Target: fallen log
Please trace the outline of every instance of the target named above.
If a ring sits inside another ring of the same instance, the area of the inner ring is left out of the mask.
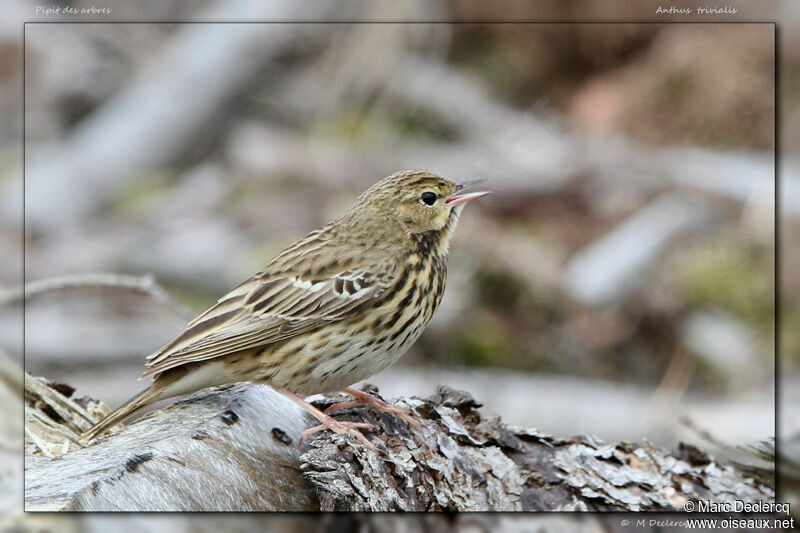
[[[83,448],[75,444],[87,412],[99,417],[104,409],[89,409],[93,401],[74,397],[69,387],[31,378],[26,385],[26,510],[111,511],[186,511],[349,510],[353,511],[426,510],[452,511],[617,510],[681,510],[687,501],[744,502],[774,501],[774,491],[769,485],[749,477],[732,466],[721,464],[695,447],[682,445],[676,453],[658,450],[647,443],[603,443],[588,435],[561,438],[506,424],[496,417],[482,417],[479,403],[468,393],[441,387],[429,398],[412,397],[394,400],[411,408],[422,427],[417,430],[400,420],[368,408],[350,408],[338,411],[337,418],[370,422],[378,429],[366,435],[382,452],[375,454],[353,439],[328,432],[317,433],[298,449],[298,437],[315,421],[292,402],[268,386],[243,383],[205,390],[151,413]],[[345,397],[331,395],[317,398],[316,405],[323,409]],[[45,416],[63,429],[58,433],[43,431]],[[84,411],[74,418],[63,411],[72,403]],[[41,443],[56,434],[64,443]]]

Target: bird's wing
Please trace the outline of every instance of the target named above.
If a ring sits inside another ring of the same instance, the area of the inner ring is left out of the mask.
[[[220,299],[217,304],[191,322],[181,334],[147,358],[145,371],[143,377],[155,375],[174,367],[209,359],[283,340],[350,316],[363,305],[373,303],[397,280],[399,269],[394,261],[361,261],[362,265],[339,269],[333,268],[337,263],[309,268],[300,261],[296,267],[287,269],[286,263],[259,273]]]

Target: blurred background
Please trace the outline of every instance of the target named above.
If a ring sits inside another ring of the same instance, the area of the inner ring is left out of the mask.
[[[29,25],[26,29],[26,275],[28,282],[87,272],[150,276],[186,309],[185,315],[144,295],[123,290],[82,288],[38,294],[27,305],[26,370],[75,385],[79,390],[116,406],[139,389],[143,358],[178,333],[187,322],[293,241],[344,212],[363,189],[399,168],[425,168],[454,179],[489,178],[495,195],[468,208],[451,250],[449,286],[440,312],[422,339],[396,367],[372,379],[386,394],[430,394],[438,382],[469,390],[508,421],[562,434],[587,431],[609,439],[684,438],[679,419],[684,415],[723,440],[738,443],[773,435],[774,313],[774,28],[770,25],[278,25]],[[10,351],[20,353],[12,334],[4,336]]]
[[[26,306],[25,368],[116,406],[138,391],[145,356],[175,335],[191,319],[298,237],[342,214],[363,189],[400,168],[424,168],[454,179],[488,178],[494,194],[466,209],[450,251],[448,287],[441,308],[423,337],[396,366],[370,379],[385,396],[430,395],[438,383],[471,391],[486,411],[513,423],[565,436],[586,432],[607,440],[647,440],[670,448],[685,440],[722,457],[737,457],[737,447],[775,436],[775,27],[770,24],[28,24],[25,29],[25,276],[35,286]],[[318,2],[301,10],[292,3],[239,0],[224,5],[169,1],[150,6],[157,20],[425,19],[483,20],[544,17],[540,10],[497,13],[479,2],[430,2],[397,6]],[[785,46],[780,80],[784,87],[782,179],[783,302],[780,370],[786,393],[800,380],[798,319],[800,212],[796,150],[800,136],[800,46]],[[0,348],[11,361],[22,362],[19,314],[21,184],[13,178],[22,130],[18,96],[4,90],[0,108],[0,237]],[[0,83],[9,89],[20,85],[19,35],[7,30],[0,45]],[[780,411],[783,435],[800,432],[797,410],[787,405]],[[544,7],[552,18],[584,17],[578,2],[567,7]],[[770,10],[798,23],[800,15],[788,2],[771,2]],[[119,20],[133,13],[121,2],[108,2]],[[649,18],[655,8],[644,1],[641,16]],[[107,286],[124,281],[135,290]]]

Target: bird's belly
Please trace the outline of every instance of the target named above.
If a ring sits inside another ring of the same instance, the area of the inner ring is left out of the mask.
[[[301,395],[306,395],[337,391],[380,372],[397,361],[419,337],[424,327],[422,320],[411,320],[404,330],[399,330],[392,334],[387,333],[369,336],[340,331],[331,334],[327,342],[303,346],[301,352],[287,357],[284,364],[280,365],[264,380],[274,386],[287,388]],[[290,351],[297,348],[287,345],[286,350]]]
[[[441,263],[435,263],[416,283],[407,285],[406,290],[373,309],[366,315],[349,321],[335,322],[311,334],[290,339],[280,346],[268,349],[262,355],[260,380],[277,387],[284,387],[298,394],[305,395],[337,391],[380,372],[398,360],[419,337],[431,319],[441,299],[446,275]]]
[[[349,351],[337,357],[333,357],[317,364],[311,372],[309,381],[295,384],[297,394],[309,394],[339,391],[357,382],[368,378],[380,372],[395,362],[402,356],[406,349],[391,349],[387,347],[383,349],[377,347],[373,349]]]

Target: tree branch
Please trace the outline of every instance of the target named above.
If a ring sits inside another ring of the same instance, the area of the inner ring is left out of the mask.
[[[133,292],[145,295],[168,308],[176,315],[188,319],[194,316],[192,312],[170,296],[168,292],[158,284],[152,275],[136,276],[102,273],[88,273],[53,277],[28,283],[22,288],[9,288],[0,290],[0,306],[12,304],[50,292],[77,289],[106,289],[110,288]]]
[[[140,419],[112,435],[81,449],[67,443],[68,452],[54,459],[33,455],[26,457],[26,510],[226,511],[241,510],[350,510],[354,511],[423,510],[680,510],[687,500],[700,499],[720,502],[774,500],[774,490],[686,445],[676,454],[654,449],[650,444],[603,443],[587,435],[564,439],[505,424],[498,418],[484,418],[470,394],[440,387],[432,397],[400,399],[423,425],[418,430],[395,418],[368,408],[348,408],[335,415],[344,419],[370,422],[380,429],[367,435],[384,453],[371,453],[353,439],[323,431],[314,436],[301,455],[296,444],[301,432],[315,422],[301,408],[267,386],[245,383],[203,391]],[[320,399],[316,406],[323,408],[344,398],[337,396]]]

